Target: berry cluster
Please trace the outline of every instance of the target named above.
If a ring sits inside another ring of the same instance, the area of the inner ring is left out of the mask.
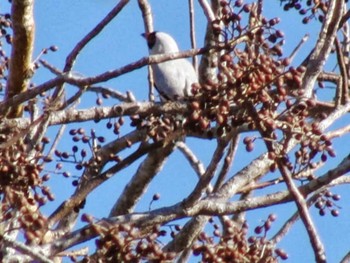
[[[331,191],[327,190],[326,191],[319,195],[316,202],[315,201],[315,206],[319,211],[319,215],[323,216],[326,215],[327,210],[331,212],[331,215],[335,217],[339,216],[339,212],[338,208],[334,202],[339,201],[341,198],[342,197],[338,194],[333,194]]]
[[[217,67],[217,80],[202,84],[193,86],[194,100],[190,105],[191,114],[187,119],[189,127],[205,131],[211,126],[217,126],[217,136],[225,135],[233,127],[246,124],[253,130],[260,126],[275,129],[276,125],[277,110],[287,98],[288,93],[287,86],[291,86],[297,92],[300,85],[303,68],[288,68],[290,62],[288,58],[282,58],[283,33],[274,28],[280,19],[274,18],[269,20],[257,14],[256,8],[251,4],[242,4],[242,1],[236,1],[232,7],[227,1],[221,1],[222,17],[213,23],[214,32],[221,34],[224,38],[223,42],[218,44],[224,46],[224,53],[220,56]],[[246,26],[242,26],[243,15],[248,15],[255,18],[253,24]],[[270,134],[271,139],[276,135]]]
[[[105,137],[97,135],[93,129],[88,133],[82,128],[75,129],[71,129],[68,134],[71,136],[72,140],[75,144],[71,147],[71,152],[65,151],[55,150],[55,156],[60,159],[56,165],[56,173],[61,173],[65,177],[69,177],[72,175],[68,172],[59,172],[63,167],[62,163],[71,163],[75,165],[75,170],[79,171],[87,167],[91,168],[98,167],[99,162],[101,162],[101,157],[97,156],[92,160],[87,160],[88,157],[97,152],[100,148],[102,143],[106,141]],[[110,156],[109,160],[118,162],[121,159],[117,156]],[[82,148],[78,144],[80,142],[88,147]],[[78,183],[75,179],[72,185],[76,186]]]
[[[7,72],[8,68],[8,59],[9,59],[4,49],[5,44],[10,45],[11,45],[12,41],[12,31],[10,34],[9,32],[11,29],[12,25],[10,17],[10,14],[0,14],[0,81],[1,79],[0,86],[0,91],[2,91],[5,85],[2,81],[6,81]],[[5,40],[5,42],[2,41]]]
[[[168,137],[170,132],[171,132],[179,128],[180,124],[181,126],[180,120],[177,120],[175,116],[167,115],[157,115],[151,114],[153,115],[148,116],[145,118],[143,118],[137,115],[138,116],[132,116],[131,119],[131,126],[135,126],[139,129],[146,129],[147,131],[148,136],[154,140],[155,141],[159,141],[164,139]]]
[[[286,11],[293,9],[297,10],[300,15],[304,16],[303,20],[301,21],[305,24],[309,23],[312,19],[316,18],[317,19],[321,22],[323,22],[325,14],[326,14],[328,9],[329,3],[331,1],[325,0],[308,0],[305,2],[301,0],[280,0],[281,4],[283,4],[283,9]],[[345,0],[346,3],[349,0]]]
[[[248,230],[248,226],[245,222],[240,228],[231,219],[225,219],[223,233],[220,232],[220,228],[217,224],[213,224],[214,229],[213,236],[209,236],[204,232],[201,233],[198,238],[198,242],[193,247],[193,255],[202,257],[201,262],[264,262],[273,263],[278,262],[278,258],[284,260],[288,258],[288,256],[282,249],[276,248],[266,237],[266,233],[270,230],[272,222],[276,221],[276,215],[271,214],[262,226],[255,227],[255,233],[259,236],[247,236]],[[258,235],[263,234],[262,237]]]
[[[225,47],[220,55],[216,70],[218,80],[200,84],[193,85],[194,99],[189,105],[189,115],[186,120],[186,127],[197,131],[212,132],[214,127],[218,137],[227,135],[234,127],[244,124],[251,130],[255,130],[260,133],[260,137],[246,137],[243,141],[248,152],[253,151],[254,147],[254,141],[259,138],[264,140],[269,146],[269,157],[272,161],[278,158],[283,158],[284,162],[295,175],[313,165],[312,161],[319,153],[323,162],[327,160],[327,156],[335,157],[331,141],[326,135],[322,134],[318,121],[309,121],[320,117],[310,115],[317,105],[315,100],[311,98],[304,98],[304,91],[302,87],[302,81],[306,68],[302,65],[296,67],[290,66],[290,58],[283,57],[282,46],[284,41],[282,32],[274,27],[279,23],[278,17],[268,20],[259,13],[257,6],[253,4],[244,4],[240,1],[236,1],[230,4],[227,0],[220,1],[222,16],[213,24],[214,32],[221,35],[222,42],[217,45]],[[301,142],[301,148],[296,154],[298,169],[295,169],[294,164],[290,161],[285,148],[291,138]],[[243,15],[247,15],[250,22],[248,26],[243,26]],[[275,162],[269,169],[273,172],[277,167]]]
[[[92,223],[92,229],[99,237],[95,242],[97,249],[97,254],[99,258],[103,258],[107,262],[139,262],[143,260],[149,260],[153,262],[165,262],[173,260],[175,258],[176,254],[172,252],[164,252],[157,238],[167,235],[166,231],[161,229],[160,226],[153,226],[147,233],[134,226],[129,224],[113,225],[107,225],[103,226],[93,223],[93,219],[90,215],[83,214],[81,219],[85,222]],[[89,262],[89,258],[87,256],[82,262]]]
[[[20,223],[19,227],[24,230],[24,236],[28,243],[39,243],[46,232],[47,228],[47,219],[43,216],[38,208],[44,205],[48,200],[53,202],[54,196],[48,187],[43,184],[50,179],[49,174],[40,175],[42,174],[44,162],[49,162],[50,158],[45,157],[42,153],[44,147],[49,141],[45,136],[41,144],[34,147],[32,155],[28,155],[29,146],[20,140],[0,150],[0,191],[1,205],[0,222],[12,220],[16,220]],[[15,133],[10,135],[2,135],[1,140],[3,144],[16,137]]]

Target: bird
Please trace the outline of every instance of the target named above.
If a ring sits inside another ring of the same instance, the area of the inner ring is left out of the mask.
[[[159,94],[161,101],[174,101],[183,99],[192,95],[192,84],[198,83],[198,76],[192,64],[186,58],[182,58],[151,65],[153,73],[155,87]],[[164,32],[155,31],[153,32],[141,34],[146,39],[149,50],[149,54],[152,55],[167,54],[179,52],[179,49],[177,44],[173,37]]]

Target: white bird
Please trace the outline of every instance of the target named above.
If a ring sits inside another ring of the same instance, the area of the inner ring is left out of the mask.
[[[151,65],[154,77],[155,87],[161,96],[161,100],[175,100],[190,96],[192,95],[192,83],[198,83],[198,78],[194,68],[190,62],[186,59],[177,59]],[[151,55],[175,53],[179,51],[177,43],[169,34],[162,32],[152,32],[143,34],[147,42],[149,49],[149,54]]]

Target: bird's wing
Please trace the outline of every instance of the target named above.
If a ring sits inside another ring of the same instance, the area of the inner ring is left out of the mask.
[[[190,62],[184,59],[178,59],[180,60],[175,60],[153,65],[152,68],[153,68],[155,84],[156,88],[160,95],[166,99],[170,99],[175,100],[179,98],[182,98],[191,94],[191,87],[193,83],[198,82],[196,74],[193,67]]]

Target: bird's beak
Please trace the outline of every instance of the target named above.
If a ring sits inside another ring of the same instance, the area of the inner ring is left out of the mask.
[[[150,33],[142,33],[141,36],[145,38],[147,40]]]

